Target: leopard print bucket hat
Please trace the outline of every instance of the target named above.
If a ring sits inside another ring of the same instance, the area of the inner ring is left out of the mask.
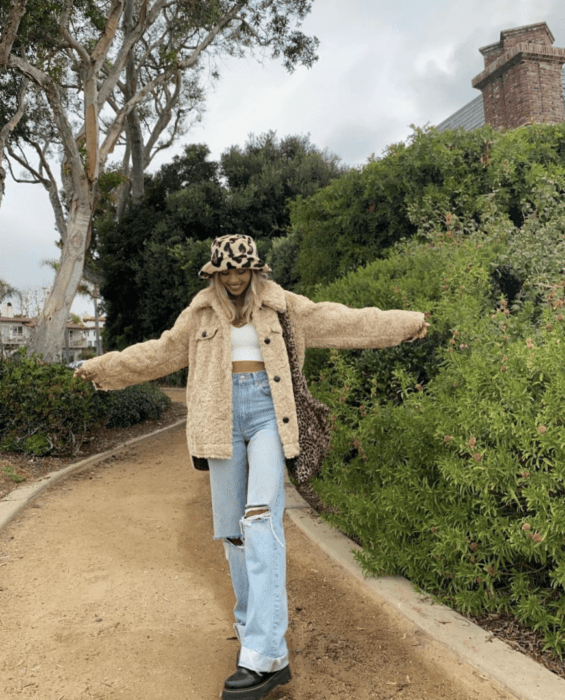
[[[206,279],[216,272],[220,272],[231,269],[247,269],[265,272],[271,272],[271,268],[262,260],[258,256],[257,247],[252,237],[245,235],[225,235],[214,240],[211,246],[211,261],[202,267],[199,273],[199,277]]]

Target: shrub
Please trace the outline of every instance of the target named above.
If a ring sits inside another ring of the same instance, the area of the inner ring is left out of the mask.
[[[12,359],[0,361],[0,450],[18,451],[41,455],[51,452],[56,454],[75,453],[79,448],[85,433],[94,426],[101,425],[102,415],[96,393],[92,386],[79,379],[74,379],[71,371],[63,365],[42,363],[37,357],[25,357],[25,350],[21,350]]]
[[[341,353],[348,364],[353,364],[362,377],[375,378],[378,398],[397,402],[401,400],[399,385],[394,373],[400,368],[409,371],[415,378],[415,384],[427,385],[440,369],[438,350],[451,338],[450,329],[459,326],[469,314],[476,316],[487,313],[495,302],[495,292],[492,285],[492,267],[507,246],[507,233],[498,231],[496,236],[458,229],[453,216],[446,231],[439,231],[426,242],[408,241],[391,248],[383,259],[372,262],[325,287],[318,287],[312,297],[314,301],[335,301],[354,308],[375,306],[385,309],[418,310],[426,312],[432,321],[432,330],[423,341],[377,350],[348,350]],[[308,351],[304,370],[309,380],[316,381],[328,363],[329,351]],[[360,402],[366,397],[366,389],[361,387]]]
[[[143,384],[128,387],[122,390],[102,393],[100,397],[105,417],[105,426],[111,428],[124,428],[148,419],[159,419],[163,411],[170,406],[171,400],[155,386],[151,384]]]
[[[113,392],[97,392],[90,383],[74,377],[72,371],[60,364],[46,364],[34,356],[26,357],[25,350],[21,350],[14,357],[0,362],[0,451],[24,452],[41,456],[47,454],[64,455],[77,453],[87,432],[103,427],[126,427],[147,419],[158,419],[171,401],[154,386],[149,384],[136,386]]]
[[[524,208],[525,219],[521,228],[514,228],[509,236],[507,245],[499,254],[493,264],[493,279],[500,291],[508,298],[509,302],[520,303],[527,300],[532,301],[538,308],[543,302],[545,289],[562,279],[565,268],[565,200],[558,190],[558,184],[544,177],[540,185],[540,190],[536,198],[535,206],[529,205]]]
[[[561,655],[565,648],[565,485],[565,374],[565,282],[560,274],[538,269],[544,283],[529,271],[527,282],[536,295],[525,294],[512,306],[504,296],[497,297],[491,272],[508,241],[505,229],[499,235],[479,233],[447,241],[441,230],[425,244],[404,244],[393,268],[390,258],[371,265],[332,288],[332,294],[350,288],[350,299],[370,306],[370,277],[391,287],[385,307],[406,295],[406,307],[431,310],[430,338],[412,345],[399,346],[395,363],[385,370],[374,359],[371,373],[363,356],[330,350],[328,364],[319,366],[313,393],[331,408],[332,446],[321,476],[312,485],[330,509],[327,518],[363,545],[358,558],[365,571],[374,575],[401,574],[430,594],[464,612],[506,611],[544,635],[547,648]],[[533,257],[541,253],[545,240],[532,225],[525,244]],[[433,361],[412,355],[418,346],[424,349],[434,336]],[[419,288],[417,278],[429,263],[432,275]],[[382,359],[383,350],[373,354]]]
[[[298,237],[294,231],[285,236],[273,239],[271,249],[266,259],[266,261],[272,270],[272,278],[285,289],[292,290],[298,282],[298,274],[296,270],[296,260],[298,252]]]
[[[540,195],[547,186],[561,195],[565,190],[565,167],[562,162],[565,149],[565,124],[527,126],[501,133],[487,125],[472,132],[448,130],[440,133],[433,129],[416,129],[407,143],[391,145],[383,158],[371,161],[360,170],[353,170],[338,178],[309,198],[298,198],[291,206],[291,225],[299,240],[297,267],[299,278],[298,289],[307,294],[317,283],[328,283],[347,274],[366,262],[382,257],[387,248],[402,240],[418,235],[427,220],[435,225],[449,215],[466,224],[484,224],[489,215],[490,203],[494,202],[502,216],[514,226],[520,228],[532,209],[537,210]]]

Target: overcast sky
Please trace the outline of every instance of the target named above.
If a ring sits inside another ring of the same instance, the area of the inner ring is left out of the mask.
[[[192,129],[174,149],[163,154],[152,170],[167,161],[187,143],[207,143],[214,159],[233,144],[243,145],[249,135],[274,130],[280,138],[292,134],[309,134],[312,144],[337,154],[346,165],[362,165],[372,154],[380,155],[389,144],[407,139],[411,125],[438,124],[481,93],[471,87],[471,79],[483,69],[483,60],[478,48],[499,41],[501,30],[545,21],[555,37],[555,47],[565,47],[565,2],[559,0],[397,0],[314,0],[313,9],[302,30],[320,38],[319,59],[312,69],[300,68],[291,74],[272,62],[261,65],[251,59],[224,61],[220,81],[209,95],[203,120]],[[40,264],[43,258],[59,258],[51,209],[45,192],[37,186],[8,183],[0,214],[0,279],[22,289],[51,283],[54,274]],[[91,312],[90,303],[77,298],[72,310]]]

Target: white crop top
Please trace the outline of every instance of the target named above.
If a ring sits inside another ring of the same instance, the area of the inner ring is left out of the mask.
[[[239,328],[231,326],[231,361],[253,361],[264,362],[260,347],[258,334],[252,324],[249,323]]]

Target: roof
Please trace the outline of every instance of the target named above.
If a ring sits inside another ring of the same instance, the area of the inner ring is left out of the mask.
[[[17,317],[19,316],[12,317],[8,317],[0,316],[0,322],[9,323],[20,323],[27,324],[31,322],[31,319],[27,317]]]
[[[441,132],[450,129],[456,129],[461,127],[468,131],[472,131],[485,125],[484,105],[482,93],[480,95],[436,126],[437,130]],[[562,88],[565,101],[565,66],[562,72]]]
[[[481,127],[485,124],[485,118],[483,97],[481,93],[480,95],[442,122],[437,127],[438,131],[444,131],[450,129],[456,129],[462,127],[467,131],[471,131]]]
[[[21,317],[6,317],[0,316],[0,323],[7,323],[29,325],[27,326],[34,327],[37,323],[37,318]],[[81,323],[77,324],[72,321],[68,321],[66,325],[67,329],[78,330],[84,330],[87,328]]]

